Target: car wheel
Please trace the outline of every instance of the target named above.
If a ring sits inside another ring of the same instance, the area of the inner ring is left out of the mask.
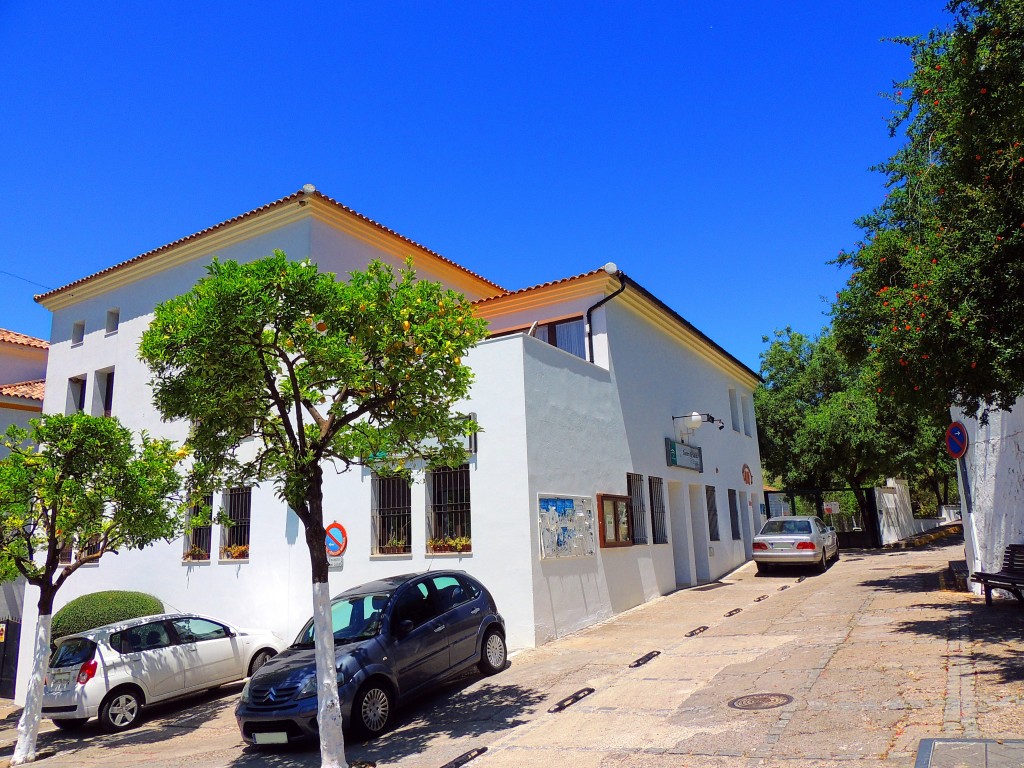
[[[393,699],[390,689],[380,681],[372,681],[360,689],[355,699],[352,715],[355,726],[360,733],[368,737],[376,737],[385,731],[391,721],[394,707]]]
[[[828,568],[828,563],[827,554],[824,548],[823,548],[821,557],[820,562],[817,563],[817,569],[820,573],[824,573]]]
[[[758,575],[765,575],[769,573],[772,569],[771,564],[762,562],[755,562]]]
[[[481,658],[477,666],[484,675],[493,675],[503,670],[507,661],[507,648],[504,638],[498,630],[492,629],[487,632],[482,645]]]
[[[142,698],[136,689],[129,688],[121,688],[110,693],[100,706],[99,721],[104,730],[115,732],[125,730],[136,724],[142,705]]]
[[[59,729],[69,731],[80,729],[82,727],[88,722],[88,718],[76,718],[72,719],[67,719],[53,720],[54,725]]]
[[[275,656],[274,652],[268,649],[264,649],[257,652],[252,659],[249,668],[248,675],[250,677],[268,661]]]

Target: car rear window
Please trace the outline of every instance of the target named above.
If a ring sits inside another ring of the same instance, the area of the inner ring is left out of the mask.
[[[68,638],[59,645],[52,655],[49,664],[50,668],[57,668],[79,666],[93,657],[96,646],[94,642],[86,638]]]
[[[761,532],[763,534],[811,534],[811,529],[810,521],[805,520],[795,520],[773,519],[766,522]]]

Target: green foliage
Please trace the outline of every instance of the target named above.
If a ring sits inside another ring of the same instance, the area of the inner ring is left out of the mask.
[[[775,338],[762,357],[761,376],[765,382],[753,394],[762,463],[767,477],[777,477],[786,488],[804,488],[875,485],[891,475],[905,476],[912,480],[949,473],[954,467],[943,452],[941,436],[948,413],[900,411],[892,399],[875,391],[873,371],[851,363],[837,350],[834,338],[825,331],[816,341],[788,329],[775,333]]]
[[[163,613],[164,609],[163,603],[157,598],[145,593],[130,591],[110,590],[83,595],[71,601],[53,615],[50,635],[55,638],[78,633],[97,627],[138,617]]]
[[[130,432],[115,419],[78,414],[70,415],[50,414],[31,421],[29,430],[11,426],[2,441],[11,453],[0,461],[0,572],[6,579],[20,573],[41,589],[40,603],[51,602],[53,594],[81,564],[98,560],[105,552],[144,547],[155,540],[174,538],[182,528],[181,511],[177,495],[183,481],[176,468],[184,453],[173,449],[170,442],[142,435],[136,445]],[[73,562],[62,566],[58,559],[63,548],[74,549]]]
[[[1018,321],[1024,307],[1024,55],[1024,3],[1020,0],[984,0],[949,4],[955,19],[950,29],[933,31],[925,38],[899,39],[910,48],[915,71],[906,81],[895,85],[892,133],[904,130],[908,142],[879,169],[888,176],[889,193],[882,205],[859,222],[866,235],[853,251],[840,253],[839,263],[853,265],[853,275],[833,307],[834,331],[841,346],[875,373],[875,389],[912,407],[943,408],[956,405],[972,413],[983,407],[1008,409],[1024,391],[1024,325]]]
[[[464,297],[433,282],[417,280],[411,267],[398,272],[376,260],[343,283],[308,262],[292,262],[279,250],[272,256],[246,264],[213,261],[206,276],[188,293],[160,305],[140,345],[140,355],[153,371],[154,402],[166,419],[187,419],[193,424],[187,445],[194,455],[192,486],[202,489],[271,479],[305,524],[319,525],[323,462],[333,463],[341,471],[353,465],[370,466],[379,471],[407,474],[414,459],[433,465],[456,465],[464,461],[463,440],[478,427],[455,411],[456,403],[467,396],[473,375],[461,360],[484,335],[485,327]],[[248,459],[240,460],[234,449],[248,436],[255,436]]]

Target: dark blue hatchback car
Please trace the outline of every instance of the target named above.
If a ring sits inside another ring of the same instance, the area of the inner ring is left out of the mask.
[[[371,737],[387,729],[397,706],[475,664],[486,675],[502,671],[507,661],[504,622],[491,595],[480,582],[460,571],[436,571],[387,578],[347,590],[332,600],[332,617],[341,709],[345,725]],[[313,621],[309,621],[289,648],[265,664],[246,684],[235,712],[244,741],[256,744],[285,743],[317,735],[317,694]]]

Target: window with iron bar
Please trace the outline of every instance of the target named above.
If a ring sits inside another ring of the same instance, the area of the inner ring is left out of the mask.
[[[632,543],[637,544],[647,544],[647,515],[644,497],[644,481],[643,474],[627,473],[627,488],[631,503],[632,525]]]
[[[456,468],[444,467],[431,470],[428,474],[428,497],[429,509],[427,525],[427,552],[457,551],[464,552],[472,550],[470,477],[469,464],[464,464]]]
[[[664,496],[663,479],[659,477],[649,476],[648,480],[651,508],[654,544],[668,544],[666,518],[666,510]]]
[[[741,540],[741,536],[738,501],[736,491],[732,489],[728,489],[728,499],[730,515],[730,522],[733,540]]]
[[[411,488],[409,482],[401,477],[384,477],[374,474],[372,481],[372,508],[373,554],[404,554],[411,553]]]
[[[209,560],[212,546],[212,524],[193,526],[184,539],[183,559],[190,560]],[[208,494],[203,497],[202,503],[192,506],[189,511],[189,521],[200,513],[203,507],[211,509],[213,502],[212,494]]]
[[[245,487],[229,489],[224,495],[224,499],[227,516],[231,524],[227,526],[222,526],[221,537],[221,556],[238,559],[249,557],[251,506],[251,488]]]
[[[709,539],[712,541],[720,541],[717,504],[716,497],[716,490],[714,486],[709,485],[705,487],[708,522]]]

